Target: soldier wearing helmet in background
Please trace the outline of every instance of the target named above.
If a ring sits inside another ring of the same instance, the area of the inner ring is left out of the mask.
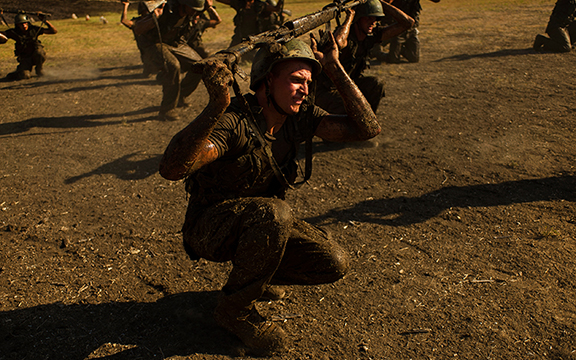
[[[38,38],[42,34],[56,34],[57,30],[50,22],[46,20],[43,14],[39,14],[40,19],[47,27],[38,26],[32,25],[31,20],[27,14],[22,13],[16,15],[14,22],[16,27],[4,31],[0,31],[0,44],[6,43],[9,38],[15,41],[15,54],[19,64],[16,71],[7,75],[5,79],[12,80],[29,79],[34,67],[37,76],[43,76],[43,65],[46,60],[46,54],[43,46]]]
[[[201,79],[201,75],[189,71],[194,63],[203,58],[187,44],[185,36],[189,31],[191,20],[200,12],[204,11],[205,0],[168,0],[159,16],[155,13],[135,23],[133,29],[135,35],[142,36],[141,41],[151,48],[147,55],[149,59],[160,71],[158,78],[162,85],[163,96],[160,106],[159,119],[166,121],[179,120],[176,108],[189,106],[186,99],[197,87]],[[181,74],[185,74],[182,79]]]
[[[286,349],[286,335],[279,325],[262,317],[253,306],[264,295],[268,298],[281,298],[283,290],[269,285],[312,284],[330,283],[342,278],[348,267],[348,254],[321,229],[295,218],[290,207],[284,200],[285,191],[295,184],[297,173],[296,152],[302,142],[307,143],[305,180],[309,177],[313,136],[337,142],[366,140],[380,133],[380,127],[373,112],[360,91],[347,75],[338,59],[338,50],[329,32],[331,43],[320,53],[316,48],[316,41],[312,36],[312,48],[297,38],[284,44],[278,52],[272,53],[266,47],[259,50],[252,65],[250,87],[255,93],[230,100],[229,85],[233,78],[227,67],[218,61],[205,66],[203,80],[211,98],[204,111],[186,127],[174,136],[166,150],[160,164],[160,175],[171,180],[186,179],[186,189],[190,197],[182,232],[186,250],[192,259],[204,258],[216,262],[232,261],[233,266],[214,312],[217,323],[236,335],[256,354],[267,354]],[[342,95],[346,110],[344,115],[333,115],[308,102],[310,85],[322,66]]]
[[[534,50],[538,52],[548,51],[551,52],[570,52],[573,46],[576,42],[576,0],[558,0],[556,3],[549,20],[546,30],[549,37],[538,34],[535,39],[533,46]]]
[[[340,50],[340,60],[346,71],[352,79],[358,86],[370,104],[374,112],[376,112],[380,101],[385,92],[383,80],[376,77],[362,75],[368,64],[370,51],[375,45],[388,40],[396,36],[412,26],[414,22],[412,18],[387,2],[378,0],[368,0],[367,2],[356,6],[353,10],[347,11],[347,17],[344,23],[335,30],[335,38]],[[340,96],[336,90],[334,85],[326,76],[322,76],[318,83],[317,94],[315,104],[332,113],[342,113],[344,110]],[[397,21],[390,25],[383,26],[378,24],[378,20],[382,19],[386,14]]]

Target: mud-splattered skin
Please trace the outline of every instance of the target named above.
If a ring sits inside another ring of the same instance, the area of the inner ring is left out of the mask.
[[[345,22],[334,31],[334,37],[336,41],[339,49],[345,48],[347,44],[347,40],[350,33],[350,29],[356,12],[352,9],[346,9],[346,17]]]
[[[160,174],[165,178],[171,180],[178,180],[184,178],[208,163],[214,161],[219,155],[214,145],[207,140],[209,135],[230,103],[230,97],[229,86],[232,81],[232,74],[224,63],[217,61],[207,63],[204,69],[203,80],[210,97],[208,105],[189,125],[174,136],[166,149],[160,164]]]
[[[347,74],[339,61],[338,56],[339,52],[332,34],[328,34],[332,44],[331,49],[325,50],[324,53],[317,51],[317,42],[312,33],[311,38],[312,48],[317,59],[322,63],[324,71],[332,81],[338,90],[344,102],[347,115],[330,115],[326,116],[317,129],[315,135],[323,139],[336,142],[357,141],[367,140],[379,134],[381,130],[381,128],[371,107],[356,85]]]

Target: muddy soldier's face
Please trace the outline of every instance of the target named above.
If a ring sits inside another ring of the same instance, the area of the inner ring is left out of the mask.
[[[359,29],[365,34],[371,34],[376,24],[376,17],[370,16],[366,16],[359,19],[358,23]]]
[[[309,92],[309,86],[312,80],[312,67],[308,62],[297,60],[290,60],[279,63],[272,72],[272,76],[268,79],[270,91],[275,100],[282,110],[291,115],[298,113],[299,109]]]

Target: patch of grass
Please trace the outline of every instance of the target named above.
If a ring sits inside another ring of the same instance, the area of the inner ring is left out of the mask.
[[[555,239],[559,237],[560,235],[559,231],[549,227],[546,227],[542,229],[538,229],[535,235],[536,235],[536,239],[541,240],[546,240]]]
[[[88,22],[83,18],[76,19],[56,20],[52,22],[60,32],[55,35],[42,35],[41,40],[45,46],[49,58],[46,67],[73,62],[82,65],[100,65],[118,61],[127,55],[137,56],[137,49],[131,31],[120,24],[120,7],[118,13],[107,13],[103,14],[109,22],[106,26],[99,21],[99,17],[95,16]],[[504,2],[500,0],[478,0],[473,2],[466,0],[444,0],[437,4],[427,1],[421,2],[424,8],[422,18],[423,24],[430,36],[451,36],[457,30],[480,39],[483,31],[495,26],[504,26],[508,23],[518,25],[523,21],[518,9],[528,9],[545,13],[546,18],[553,7],[554,0],[512,0]],[[204,35],[204,43],[208,50],[214,52],[228,47],[234,28],[232,20],[236,12],[232,8],[224,4],[216,3],[217,9],[224,21],[215,29],[208,29]],[[286,0],[285,8],[292,11],[292,19],[317,11],[330,2],[328,1],[314,0]],[[0,71],[12,70],[17,64],[13,54],[14,42],[10,40],[7,44],[0,46]],[[475,28],[466,30],[458,29],[458,24],[464,19],[468,19],[478,17]],[[495,17],[493,23],[489,24],[479,14],[494,11]],[[434,21],[437,16],[444,18],[442,22]],[[128,16],[136,16],[136,11],[131,11]],[[508,14],[502,18],[502,13]],[[0,30],[6,30],[5,25]],[[305,41],[309,38],[305,35]],[[546,27],[544,22],[542,28]]]

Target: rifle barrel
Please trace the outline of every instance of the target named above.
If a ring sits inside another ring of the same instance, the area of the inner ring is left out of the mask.
[[[230,67],[243,55],[256,48],[266,44],[287,42],[292,39],[300,36],[334,19],[340,11],[350,8],[367,1],[368,0],[349,0],[341,2],[335,2],[314,13],[302,16],[296,19],[286,22],[278,29],[265,32],[252,36],[240,43],[225,50],[219,52],[201,61],[197,62],[195,66],[201,67],[211,60],[218,60],[223,62]]]

